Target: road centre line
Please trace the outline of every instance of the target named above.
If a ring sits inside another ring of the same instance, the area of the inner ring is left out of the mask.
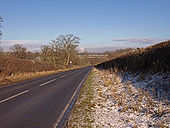
[[[77,72],[79,71],[75,71],[71,73],[70,73],[66,75],[66,74],[59,77],[59,78],[63,78],[64,77],[72,74]]]
[[[62,78],[68,75],[63,75],[58,78]]]
[[[55,80],[57,79],[53,79],[53,80],[48,81],[42,84],[39,85],[41,86],[45,85]],[[66,74],[64,75],[63,75],[57,78],[62,78],[66,76],[68,76]],[[74,74],[73,73],[78,72],[79,71],[75,71],[69,74],[68,75]]]
[[[70,75],[74,73],[79,72],[79,70],[77,71],[73,71],[70,73],[64,74],[58,77],[59,78],[66,77],[64,76]]]
[[[1,103],[2,103],[16,97],[25,93],[29,91],[30,90],[25,90],[27,91],[24,91],[15,95],[12,96],[1,101],[0,102]]]
[[[46,82],[42,84],[39,85],[41,86],[46,85],[47,84],[57,79],[53,79],[51,80]]]
[[[72,73],[67,74],[70,75],[76,72],[72,72]]]
[[[72,74],[77,72],[79,71],[75,71],[71,73],[69,74]]]

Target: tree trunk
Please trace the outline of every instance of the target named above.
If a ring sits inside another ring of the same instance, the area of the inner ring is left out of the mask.
[[[66,66],[69,64],[70,58],[70,52],[68,51],[67,55]]]

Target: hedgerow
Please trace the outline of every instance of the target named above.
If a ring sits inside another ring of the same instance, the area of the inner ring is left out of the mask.
[[[23,73],[36,72],[49,71],[57,69],[57,67],[53,66],[55,65],[45,63],[37,62],[28,60],[20,59],[6,57],[0,56],[0,76],[8,76],[12,74]]]
[[[134,72],[139,71],[144,73],[149,71],[154,72],[159,72],[157,71],[165,72],[170,71],[170,41],[165,41],[167,42],[162,42],[158,44],[151,46],[148,47],[144,49],[140,49],[134,52],[128,53],[115,59],[104,62],[100,64],[96,65],[96,68],[105,69],[112,69],[117,68],[118,70]]]

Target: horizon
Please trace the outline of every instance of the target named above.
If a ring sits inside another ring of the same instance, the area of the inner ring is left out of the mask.
[[[35,0],[24,1],[20,0],[11,1],[7,0],[2,0],[0,4],[0,15],[4,20],[2,29],[3,35],[0,46],[5,48],[17,43],[25,45],[30,45],[29,47],[33,49],[39,46],[43,45],[47,45],[50,41],[55,39],[61,34],[67,34],[71,33],[77,36],[81,39],[79,47],[83,49],[101,48],[105,47],[110,48],[116,47],[117,48],[128,48],[145,47],[164,41],[169,40],[170,34],[170,14],[167,12],[170,12],[170,0],[156,0],[158,1],[151,0],[149,1],[145,0],[141,1],[137,1],[133,0],[127,1],[93,0],[94,1],[86,0],[79,1],[77,0],[67,1],[69,0],[59,1],[55,1],[51,0],[47,1]]]
[[[134,48],[132,49],[144,48],[157,44],[162,43],[160,42],[155,42],[155,43],[144,45],[146,46],[138,47],[88,47],[90,48],[86,47],[88,48],[80,47],[76,48],[79,54],[80,53],[86,52],[91,53],[101,53],[114,51],[122,49]],[[5,41],[4,44],[5,45],[1,44],[2,48],[1,46],[2,49],[3,47],[3,51],[8,52],[10,52],[10,47],[16,44],[20,44],[24,47],[27,48],[27,51],[30,51],[34,53],[35,52],[41,52],[41,47],[46,45],[50,45],[48,44],[43,45],[33,44],[27,44],[15,43],[15,40],[13,43],[11,40],[11,45],[5,44]],[[168,40],[170,39],[166,40],[164,41],[170,41]],[[0,42],[1,43],[1,40]]]

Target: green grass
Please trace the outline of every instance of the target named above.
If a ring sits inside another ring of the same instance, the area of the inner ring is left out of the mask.
[[[91,72],[88,77],[86,83],[81,89],[79,93],[78,98],[74,106],[69,119],[68,126],[66,127],[71,128],[69,127],[74,128],[79,128],[77,127],[86,128],[92,128],[92,123],[94,122],[93,115],[93,109],[95,106],[96,105],[92,102],[93,100],[93,95],[94,89],[93,82],[92,77],[93,79],[93,73]]]

